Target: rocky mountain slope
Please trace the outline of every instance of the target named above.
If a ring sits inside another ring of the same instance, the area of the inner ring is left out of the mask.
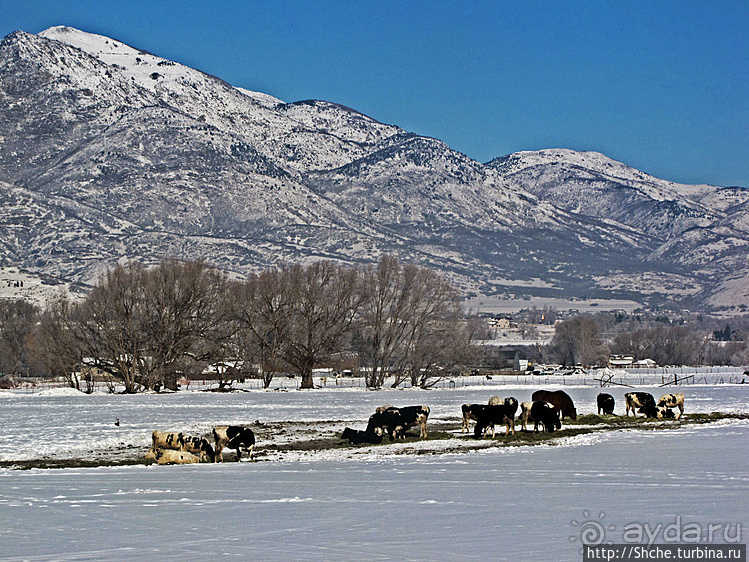
[[[679,185],[655,178],[595,153],[554,150],[513,154],[482,165],[436,140],[418,136],[334,103],[315,100],[287,103],[267,95],[235,88],[222,80],[108,38],[55,26],[36,36],[19,30],[0,42],[0,262],[84,285],[93,283],[102,269],[125,257],[151,263],[166,255],[205,259],[237,275],[283,262],[329,258],[348,263],[371,263],[385,251],[441,270],[471,294],[517,294],[520,280],[525,294],[631,298],[646,303],[680,301],[685,306],[740,307],[749,295],[747,193],[745,189]]]

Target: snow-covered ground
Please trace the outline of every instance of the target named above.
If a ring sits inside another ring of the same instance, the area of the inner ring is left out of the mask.
[[[746,453],[749,443],[749,421],[728,420],[666,431],[623,430],[564,438],[554,445],[510,447],[458,453],[404,455],[394,447],[373,447],[353,456],[347,449],[285,457],[283,462],[230,463],[167,467],[147,466],[16,470],[0,469],[0,559],[127,559],[146,556],[214,560],[228,555],[261,560],[456,560],[580,560],[581,532],[598,524],[610,542],[622,542],[624,528],[693,523],[706,530],[710,524],[730,524],[729,538],[735,536],[736,524],[749,525],[749,470]],[[485,402],[493,393],[528,400],[535,386],[500,387],[472,385],[452,389],[367,391],[357,388],[325,388],[313,391],[255,391],[240,393],[187,392],[130,396],[49,391],[36,394],[0,392],[0,461],[82,457],[127,449],[144,451],[153,429],[176,429],[202,435],[221,423],[325,422],[326,427],[363,427],[374,408],[382,404],[429,404],[433,421],[457,419],[462,402]],[[749,385],[710,385],[679,386],[686,396],[686,412],[749,412]],[[582,414],[594,412],[599,387],[565,386]],[[623,413],[623,388],[608,388],[617,400],[617,413]],[[659,397],[666,388],[638,387]]]

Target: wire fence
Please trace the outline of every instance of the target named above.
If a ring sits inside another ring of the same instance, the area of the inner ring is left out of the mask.
[[[599,387],[622,386],[626,387],[643,386],[678,386],[698,384],[710,385],[727,384],[749,384],[749,371],[743,367],[664,367],[652,369],[596,369],[563,374],[558,372],[535,374],[529,372],[482,375],[461,375],[441,378],[433,382],[429,387],[446,389],[481,386],[491,387],[514,386],[588,386]],[[283,391],[301,389],[301,378],[297,376],[280,375],[273,378],[267,390],[262,379],[250,379],[225,387],[226,391],[232,390],[253,391],[262,390]],[[363,376],[327,376],[314,378],[314,386],[323,390],[366,388],[366,382]],[[65,380],[22,379],[10,392],[25,394],[32,394],[52,389],[62,389],[71,387]],[[199,391],[221,391],[219,381],[206,378],[181,382],[180,390]],[[121,392],[123,386],[105,382],[93,382],[80,385],[84,392],[98,393]],[[413,388],[409,381],[405,381],[398,388]],[[384,386],[389,387],[394,379],[386,379]]]

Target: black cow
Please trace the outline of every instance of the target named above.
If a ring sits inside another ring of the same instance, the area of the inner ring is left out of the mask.
[[[626,414],[628,417],[630,409],[635,417],[638,412],[642,413],[649,418],[658,418],[658,409],[654,398],[651,394],[643,392],[631,392],[625,394],[626,408]]]
[[[538,424],[542,423],[542,429],[546,429],[546,431],[551,432],[555,429],[561,429],[561,423],[557,411],[551,403],[540,401],[526,401],[521,404],[521,427],[523,431],[527,431],[527,423],[530,421],[534,422],[534,432],[538,432]],[[533,406],[536,405],[535,413],[536,417],[533,414]],[[547,406],[538,406],[538,404],[546,404]]]
[[[487,405],[479,412],[479,416],[474,431],[474,438],[480,438],[485,429],[490,427],[492,431],[492,437],[495,437],[495,424],[505,424],[507,428],[506,435],[510,433],[515,434],[514,419],[515,413],[517,409],[517,401],[513,398],[507,398],[504,404],[492,405]]]
[[[216,458],[217,462],[223,462],[222,451],[225,447],[236,450],[236,460],[240,462],[243,448],[248,451],[250,460],[253,461],[253,454],[256,441],[253,431],[249,428],[241,426],[218,426],[212,429],[216,445]]]
[[[561,390],[555,391],[538,390],[532,394],[532,401],[543,401],[550,402],[560,414],[559,418],[562,420],[566,417],[570,417],[573,421],[576,420],[577,415],[575,406],[571,398],[568,394]]]
[[[341,438],[348,441],[352,444],[361,444],[363,443],[378,444],[382,442],[382,435],[378,435],[373,432],[370,433],[366,431],[351,429],[353,428],[346,427],[341,434]]]
[[[615,400],[613,396],[607,393],[599,393],[597,397],[598,416],[603,412],[604,415],[609,415],[613,414],[614,409],[615,405]]]
[[[561,429],[561,422],[555,406],[551,402],[537,401],[533,401],[530,410],[530,417],[534,422],[534,432],[538,432],[538,426],[541,422],[542,429],[549,433],[554,432],[555,429]]]

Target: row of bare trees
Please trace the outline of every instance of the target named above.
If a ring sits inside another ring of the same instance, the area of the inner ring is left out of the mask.
[[[462,315],[457,290],[432,270],[383,256],[377,265],[361,268],[349,267],[326,261],[267,270],[241,281],[230,281],[226,275],[199,261],[187,262],[169,259],[150,269],[131,263],[110,269],[85,299],[77,304],[62,298],[46,308],[35,334],[37,352],[47,373],[68,377],[73,385],[80,369],[98,369],[119,379],[129,394],[145,388],[175,388],[178,377],[213,363],[227,364],[231,358],[238,375],[246,375],[248,365],[259,365],[266,388],[278,371],[301,375],[301,388],[313,388],[313,368],[324,365],[333,355],[347,352],[358,357],[369,387],[380,388],[390,376],[395,387],[406,382],[426,388],[470,357],[470,334]]]
[[[700,364],[717,365],[746,365],[749,359],[749,348],[746,341],[720,341],[711,336],[703,322],[687,323],[664,321],[644,322],[640,319],[623,321],[609,327],[612,331],[607,338],[603,338],[603,328],[610,319],[610,315],[579,315],[556,324],[554,336],[550,345],[543,350],[545,359],[568,366],[581,365],[586,366],[606,364],[610,354],[632,356],[634,360],[652,359],[659,365],[696,365]],[[733,337],[745,338],[746,334],[734,332]],[[732,333],[728,326],[722,332]]]

